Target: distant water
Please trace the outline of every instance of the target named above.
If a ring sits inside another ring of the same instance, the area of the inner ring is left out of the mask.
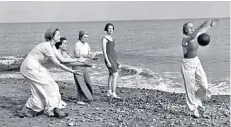
[[[180,71],[181,63],[183,58],[181,45],[182,33],[182,25],[186,22],[191,21],[197,26],[205,20],[203,19],[192,19],[188,20],[185,19],[181,20],[154,20],[132,21],[115,21],[111,22],[115,25],[115,30],[114,34],[116,46],[116,50],[119,60],[124,65],[120,71],[120,77],[118,81],[118,86],[125,87],[155,89],[171,92],[185,92],[182,77]],[[27,53],[36,45],[44,40],[44,34],[47,28],[56,27],[60,29],[61,35],[67,37],[68,41],[68,49],[71,54],[73,51],[73,45],[77,40],[78,30],[86,30],[89,34],[89,41],[92,51],[101,52],[101,47],[100,40],[105,34],[103,30],[104,26],[108,22],[74,22],[52,23],[9,23],[0,24],[0,56],[10,56],[23,55]],[[230,94],[230,18],[223,18],[218,25],[208,31],[211,38],[211,43],[205,47],[200,47],[198,54],[208,78],[209,86],[213,93],[214,94]],[[107,85],[108,72],[104,64],[102,55],[98,55],[102,59],[98,62],[94,62],[94,67],[89,69],[92,80],[96,85]],[[72,74],[68,73],[56,68],[52,68],[50,71],[53,77],[57,80],[63,80],[73,82]],[[10,77],[19,76],[20,77],[18,72],[5,72],[0,74],[0,78],[9,76]]]

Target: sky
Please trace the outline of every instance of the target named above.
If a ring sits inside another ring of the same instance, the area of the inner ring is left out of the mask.
[[[180,1],[176,2],[172,1],[148,1],[144,2],[138,1],[78,1],[71,1],[67,2],[61,1],[31,1],[27,2],[13,1],[0,1],[0,23],[9,22],[53,22],[76,21],[96,21],[119,20],[134,20],[157,19],[175,19],[198,18],[209,18],[230,17],[230,2],[228,1],[223,2],[211,1],[206,1],[202,2],[198,1]]]

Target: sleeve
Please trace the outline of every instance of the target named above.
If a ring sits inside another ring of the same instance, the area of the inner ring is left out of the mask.
[[[80,48],[77,42],[74,47],[74,50],[75,54],[80,55],[80,51],[81,53]]]
[[[43,53],[47,56],[55,56],[51,46],[50,43],[48,45],[44,45],[44,48]]]
[[[90,47],[88,43],[88,52],[92,51],[91,50],[91,49]]]

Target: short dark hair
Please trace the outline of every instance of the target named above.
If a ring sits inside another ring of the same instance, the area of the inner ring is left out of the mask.
[[[114,25],[111,23],[107,23],[105,26],[104,31],[108,31],[108,27],[111,26],[113,27],[113,31],[114,29]]]
[[[60,42],[57,42],[55,45],[56,49],[59,49],[60,45],[62,45],[63,41],[68,39],[65,38],[67,37],[61,37],[60,40]]]
[[[186,22],[183,26],[183,34],[186,35],[187,35],[187,34],[186,30],[189,23],[192,23],[190,22]]]

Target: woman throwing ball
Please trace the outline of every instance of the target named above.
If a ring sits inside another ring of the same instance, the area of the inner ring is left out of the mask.
[[[210,98],[211,94],[208,88],[207,78],[200,61],[198,57],[197,56],[197,51],[199,47],[198,43],[197,42],[197,38],[200,34],[204,33],[210,28],[214,26],[218,23],[219,19],[215,19],[217,20],[206,21],[200,25],[196,30],[194,26],[191,22],[184,23],[183,28],[183,34],[186,35],[182,40],[182,44],[183,52],[184,57],[181,69],[184,81],[186,93],[186,101],[187,105],[192,113],[193,111],[193,116],[197,118],[200,117],[198,110],[198,106],[203,107],[202,104],[202,100],[206,100]],[[199,89],[196,89],[195,83],[199,84]]]

